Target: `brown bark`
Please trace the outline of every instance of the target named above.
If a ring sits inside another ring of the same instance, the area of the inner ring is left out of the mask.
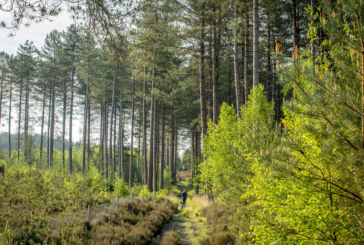
[[[21,117],[22,105],[23,87],[23,83],[22,80],[20,86],[19,101],[19,105],[18,120],[18,130],[17,147],[17,157],[19,161],[20,155],[20,144],[21,128],[21,123],[22,115]]]
[[[133,159],[134,141],[134,113],[135,107],[134,98],[135,82],[135,78],[133,78],[132,93],[131,98],[132,96],[132,101],[131,120],[131,130],[130,143],[130,153],[129,172],[129,187],[132,187],[133,185]]]
[[[100,105],[100,115],[101,113],[100,122],[100,135],[99,152],[99,160],[100,158],[99,170],[101,171],[103,170],[104,162],[103,151],[104,153],[104,142],[103,144],[104,136],[104,107],[102,102]]]
[[[237,5],[235,3],[234,10],[235,25],[234,32],[234,73],[236,102],[236,108],[237,114],[240,118],[240,109],[242,104],[241,99],[241,85],[239,79],[239,66],[238,62],[239,58],[238,39],[237,37],[238,27]],[[193,145],[193,139],[192,141],[192,147]],[[194,133],[193,131],[192,134]]]
[[[146,132],[147,128],[146,123],[146,82],[146,69],[144,66],[143,90],[143,141],[142,152],[143,160],[142,158],[143,164],[143,184],[146,185],[148,181],[148,175],[147,156],[147,145]]]
[[[3,71],[2,72],[1,84],[0,89],[0,129],[1,127],[2,111],[3,99],[4,86],[5,78],[5,64],[2,68]]]
[[[201,20],[200,29],[201,27],[200,34],[200,107],[201,121],[201,125],[203,136],[205,136],[207,131],[206,111],[205,90],[205,74],[204,70],[205,70],[204,66],[205,46],[204,42],[205,42],[205,12],[205,7],[203,3],[201,13]]]
[[[123,170],[123,119],[122,121],[123,115],[122,100],[122,96],[120,92],[120,97],[119,101],[120,105],[119,112],[119,138],[118,163],[118,174],[119,178],[123,178],[124,171]]]
[[[159,154],[159,117],[157,113],[157,106],[155,106],[154,117],[155,122],[154,139],[154,155],[153,163],[154,161],[154,167],[153,172],[154,170],[153,176],[154,180],[153,181],[153,191],[155,192],[159,189],[157,188],[158,182],[158,172],[159,160],[158,162]]]
[[[12,81],[10,81],[10,86],[9,103],[9,111],[8,128],[8,145],[9,143],[8,150],[8,154],[10,158],[11,155],[11,149],[12,151],[11,146],[11,118],[12,102]]]
[[[171,129],[171,147],[170,162],[171,178],[171,182],[174,183],[175,183],[174,172],[174,165],[175,145],[174,147],[175,141],[175,136],[174,131],[175,133],[174,126],[174,116],[172,113],[172,117],[171,124],[172,122]]]
[[[52,92],[52,85],[50,88],[49,98],[48,115],[47,133],[47,168],[50,168],[50,137],[51,119],[51,110]]]
[[[297,0],[292,0],[292,11],[293,29],[294,42],[293,53],[296,47],[299,48],[299,34],[297,24],[297,9],[296,11],[297,5]]]
[[[165,157],[165,123],[166,117],[165,108],[163,108],[163,115],[162,124],[161,141],[161,157],[160,166],[159,183],[159,188],[162,189],[164,188],[163,184],[164,174],[164,169],[165,161],[164,163]]]
[[[55,123],[55,83],[53,78],[52,80],[52,94],[51,99],[52,97],[51,108],[51,122],[50,135],[50,139],[49,148],[50,146],[49,153],[49,167],[52,167],[53,165],[53,161],[54,145],[54,141]]]
[[[90,150],[91,144],[90,140],[91,134],[91,110],[90,101],[89,101],[88,101],[87,124],[87,159],[86,161],[87,165],[87,170],[89,170],[90,162],[90,158],[91,148]],[[90,100],[90,98],[88,99]]]
[[[109,169],[108,152],[108,104],[106,101],[104,104],[104,135],[103,133],[104,140],[103,138],[104,148],[103,152],[104,154],[104,177],[107,178],[109,177]]]
[[[271,54],[271,24],[269,21],[267,28],[267,49],[268,49],[267,52],[267,89],[268,101],[270,101],[272,100],[271,96],[272,86],[272,73]]]
[[[246,21],[245,26],[246,24],[245,33],[245,38],[244,57],[244,93],[245,91],[244,100],[245,106],[248,100],[249,92],[248,73],[248,67],[249,49],[249,19],[248,10],[246,13]]]
[[[66,114],[67,98],[66,87],[64,87],[63,96],[63,111],[62,128],[62,161],[63,171],[65,171],[65,144],[66,126]]]
[[[45,110],[46,96],[45,85],[43,88],[43,92],[42,109],[41,123],[41,127],[40,144],[40,165],[42,161],[43,152],[44,136],[43,137],[44,128],[44,124]]]
[[[87,130],[88,112],[88,82],[86,85],[86,89],[84,110],[83,127],[83,140],[82,157],[82,174],[85,174],[86,162],[86,153],[87,135]]]
[[[253,0],[253,86],[257,86],[259,83],[259,24],[258,20],[259,16],[258,11],[259,13],[258,0]]]
[[[116,62],[114,62],[113,67],[114,71],[113,78],[112,97],[111,113],[110,122],[110,127],[109,146],[109,156],[108,156],[110,165],[112,162],[113,164],[113,124],[115,109],[115,91],[116,87],[117,75],[118,69],[117,71],[117,66]],[[115,177],[113,174],[113,178]],[[114,58],[117,59],[117,57]],[[114,167],[113,168],[114,170]]]
[[[220,10],[217,10],[217,12],[215,7],[214,12],[218,15],[217,20],[213,20],[213,72],[212,82],[213,106],[213,121],[216,125],[217,122],[218,114],[218,94],[219,70],[219,54],[220,38],[219,31],[220,17],[218,11]]]
[[[71,76],[71,89],[70,107],[70,111],[69,128],[69,160],[69,173],[72,174],[73,168],[72,164],[73,156],[72,151],[73,146],[72,131],[73,114],[74,96],[74,81],[75,73],[75,69],[73,66]]]
[[[155,130],[154,125],[155,117],[154,119],[155,113],[154,115],[155,107],[155,101],[154,92],[155,72],[155,60],[156,50],[154,46],[153,55],[153,60],[152,79],[151,98],[151,108],[150,127],[150,132],[149,159],[149,163],[148,182],[148,187],[150,191],[153,191],[153,172],[154,166],[153,167],[154,160],[153,162],[154,156],[154,130]]]

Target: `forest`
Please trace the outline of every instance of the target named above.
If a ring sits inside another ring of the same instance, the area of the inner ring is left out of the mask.
[[[42,45],[38,47],[29,36],[14,54],[0,47],[0,244],[319,244],[364,244],[364,5],[362,0],[343,1],[339,0],[193,0],[0,0],[1,30],[15,36],[20,27],[50,21],[66,11],[75,21],[64,30],[54,29],[47,34]],[[180,205],[182,189],[188,192],[187,206]]]

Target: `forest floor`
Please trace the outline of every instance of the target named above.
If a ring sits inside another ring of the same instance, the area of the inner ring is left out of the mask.
[[[205,195],[198,195],[194,193],[193,183],[192,183],[188,172],[184,171],[178,171],[178,182],[176,186],[170,191],[168,198],[174,202],[180,204],[182,191],[184,190],[188,193],[188,197],[186,202],[186,206],[182,210],[179,204],[178,211],[174,215],[172,221],[168,224],[166,226],[164,230],[166,231],[173,230],[179,233],[181,239],[180,244],[185,245],[198,245],[209,236],[207,226],[206,219],[200,215],[200,210],[206,206],[210,204]],[[160,239],[161,241],[163,237],[163,233],[161,237],[152,244],[160,244]]]

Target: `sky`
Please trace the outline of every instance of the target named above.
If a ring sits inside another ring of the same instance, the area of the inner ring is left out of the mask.
[[[26,40],[32,41],[37,48],[41,48],[44,43],[45,38],[47,33],[55,29],[61,31],[66,30],[68,26],[75,22],[72,19],[70,14],[64,11],[57,16],[52,18],[53,21],[45,20],[39,23],[33,23],[28,27],[22,26],[14,32],[15,36],[13,38],[8,35],[12,33],[12,30],[0,28],[0,51],[4,51],[10,54],[16,54],[19,45],[25,43]],[[0,12],[0,21],[4,21],[8,24],[11,19],[10,14],[8,13]]]
[[[13,31],[6,29],[0,27],[0,51],[4,51],[9,54],[16,54],[18,48],[20,44],[24,44],[26,40],[33,41],[34,45],[39,49],[43,46],[46,35],[53,30],[56,29],[60,31],[66,30],[68,26],[74,23],[74,22],[70,14],[64,11],[57,16],[52,18],[53,21],[45,20],[40,23],[33,23],[28,27],[22,26],[17,30],[15,32],[13,37],[8,37]],[[82,117],[75,115],[73,122],[73,128],[74,140],[79,141],[82,137]],[[0,22],[4,20],[7,24],[11,19],[10,14],[2,12],[0,12]],[[7,123],[3,121],[0,127],[0,132],[7,132]],[[179,147],[180,156],[185,149],[188,143],[182,143]],[[40,129],[39,125],[35,126],[34,124],[34,133],[40,133]],[[15,108],[14,106],[12,112],[14,120],[16,120],[17,111],[16,113]],[[12,133],[16,132],[16,123],[12,123]]]
[[[52,21],[48,20],[38,23],[32,23],[28,28],[23,25],[17,30],[13,31],[8,29],[0,28],[0,51],[4,51],[9,54],[13,54],[15,55],[20,44],[24,44],[26,40],[33,41],[34,45],[39,49],[43,46],[46,35],[53,30],[56,29],[60,31],[66,30],[68,26],[75,22],[72,19],[70,14],[63,10],[57,17],[52,17]],[[81,133],[79,129],[81,125],[80,119],[75,115],[74,122],[75,129],[74,132],[74,136],[75,140],[81,140]],[[0,21],[5,21],[3,22],[9,23],[11,20],[10,13],[0,12]],[[0,128],[0,131],[7,132],[7,123],[2,120],[2,124]],[[15,121],[17,113],[13,106],[12,114]],[[34,129],[34,133],[40,133],[40,129],[37,125]],[[12,132],[16,132],[16,123],[13,123]],[[16,36],[9,37],[12,32]],[[37,113],[34,110],[32,114]],[[33,108],[29,108],[32,110]]]

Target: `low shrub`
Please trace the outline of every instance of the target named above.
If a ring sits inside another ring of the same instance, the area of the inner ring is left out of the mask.
[[[237,206],[231,205],[226,205],[218,203],[214,203],[206,207],[201,210],[201,215],[206,217],[209,230],[210,236],[201,243],[207,245],[223,245],[244,244],[248,244],[246,238],[241,238],[240,235],[246,232],[245,228],[248,229],[249,225],[248,216],[245,210],[240,210]]]
[[[169,222],[172,217],[175,210],[176,206],[169,201],[164,199],[159,199],[144,201],[138,200],[128,201],[123,204],[119,211],[105,217],[92,225],[91,230],[90,239],[89,241],[93,244],[147,244],[151,242],[153,237],[160,233],[165,223]]]
[[[181,244],[181,239],[179,234],[175,231],[168,231],[163,234],[163,236],[160,245],[177,245]]]

